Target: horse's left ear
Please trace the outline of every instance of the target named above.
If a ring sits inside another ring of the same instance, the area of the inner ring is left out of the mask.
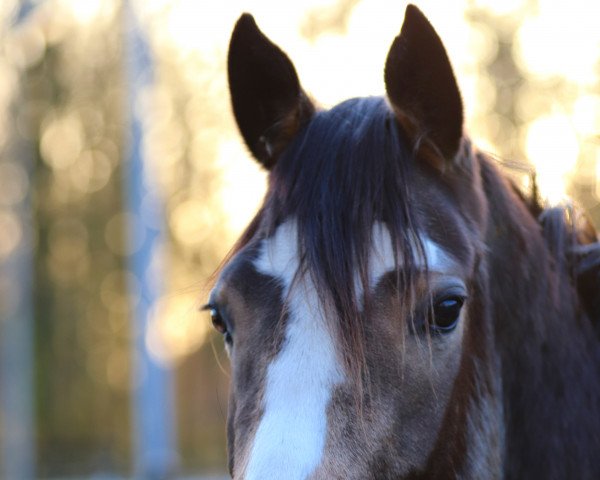
[[[284,52],[261,32],[250,14],[243,14],[235,25],[229,45],[228,64],[229,87],[234,114],[241,133],[248,147],[259,162],[267,169],[272,168],[281,152],[303,124],[311,118],[314,112],[314,106],[302,89],[293,64]]]
[[[462,136],[463,116],[461,97],[451,65],[441,40],[423,13],[413,5],[409,5],[406,10],[404,22],[400,33],[395,39],[388,54],[385,69],[385,82],[388,97],[395,111],[398,121],[413,140],[420,143],[425,140],[425,147],[437,157],[450,160],[457,154]]]

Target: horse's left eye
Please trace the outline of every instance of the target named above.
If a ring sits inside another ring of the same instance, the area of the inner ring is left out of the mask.
[[[213,326],[217,331],[223,335],[227,333],[227,329],[226,325],[219,312],[216,308],[211,308],[209,312],[210,313],[211,321]]]
[[[433,306],[433,310],[430,322],[430,326],[434,332],[447,333],[453,331],[457,325],[462,307],[465,301],[464,297],[458,296],[449,296],[436,301]]]
[[[233,338],[225,320],[223,318],[218,309],[214,307],[209,307],[208,309],[210,314],[211,320],[213,326],[219,333],[223,335],[225,342],[230,345],[233,343]]]

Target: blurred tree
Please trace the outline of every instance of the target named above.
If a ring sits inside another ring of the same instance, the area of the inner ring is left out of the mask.
[[[82,28],[69,12],[53,16],[51,1],[31,11],[16,39],[22,49],[25,71],[23,80],[24,102],[18,123],[34,144],[36,155],[34,191],[35,226],[37,235],[35,287],[38,471],[42,476],[101,471],[127,471],[129,463],[129,362],[127,353],[129,346],[128,311],[124,280],[122,206],[120,162],[123,138],[121,50],[123,42],[116,20],[116,2],[103,2],[102,10],[93,23]],[[38,42],[36,48],[28,48],[28,42]]]
[[[35,474],[33,367],[33,310],[32,306],[33,284],[33,229],[30,185],[33,167],[33,150],[29,141],[18,130],[16,121],[23,112],[21,72],[8,49],[0,53],[0,68],[4,82],[0,82],[0,86],[5,88],[0,93],[0,129],[3,133],[0,143],[0,178],[4,183],[0,196],[0,416],[0,478],[32,479]],[[29,2],[9,3],[0,12],[0,42],[4,43],[26,14],[30,6]]]

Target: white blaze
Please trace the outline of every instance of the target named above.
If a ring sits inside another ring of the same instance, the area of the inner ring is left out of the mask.
[[[336,355],[333,337],[327,326],[314,285],[309,275],[302,276],[295,284],[291,295],[288,294],[298,268],[297,232],[294,223],[288,222],[279,227],[275,235],[266,243],[256,265],[259,271],[279,279],[284,285],[284,299],[287,299],[288,316],[284,343],[278,355],[268,368],[263,404],[264,411],[253,442],[246,471],[246,480],[267,480],[271,479],[304,480],[319,466],[323,452],[327,431],[327,409],[333,388],[343,380],[343,372]]]
[[[370,287],[374,288],[384,274],[395,270],[394,252],[390,234],[388,228],[381,222],[374,224],[372,236],[372,251],[370,259],[369,268]],[[455,266],[456,262],[444,249],[425,235],[421,234],[419,236],[423,249],[423,253],[427,260],[427,267],[430,272],[446,272],[450,270]],[[418,267],[425,267],[424,263],[420,257],[415,259]],[[412,248],[416,248],[415,244]]]

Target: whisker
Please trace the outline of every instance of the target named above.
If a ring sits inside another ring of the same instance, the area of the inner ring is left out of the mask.
[[[214,338],[211,334],[210,341],[211,349],[212,349],[215,360],[220,371],[229,379],[231,379],[230,373],[229,373],[220,360],[219,355],[215,346],[214,342]]]

